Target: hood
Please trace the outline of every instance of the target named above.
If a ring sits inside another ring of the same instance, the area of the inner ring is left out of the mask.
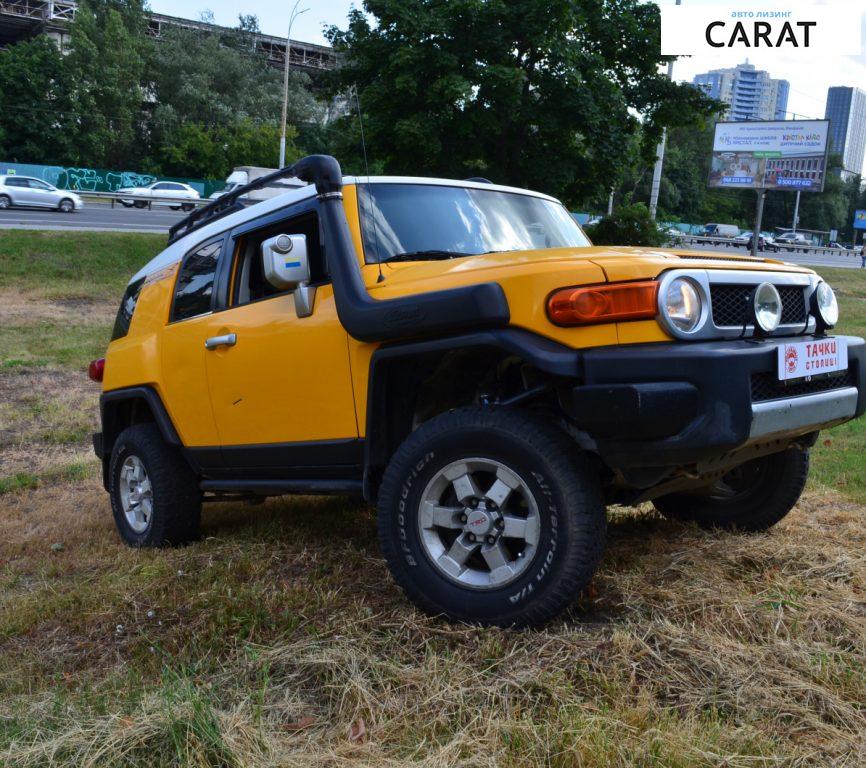
[[[696,251],[653,249],[626,247],[595,246],[584,248],[564,248],[537,250],[510,251],[437,261],[399,262],[382,265],[387,285],[401,284],[448,276],[458,280],[470,274],[473,281],[496,280],[496,273],[562,271],[567,285],[567,273],[573,270],[577,273],[586,274],[586,269],[591,265],[602,271],[601,279],[612,282],[655,278],[663,272],[674,268],[759,270],[810,273],[810,269],[776,260],[757,257],[728,255]],[[375,290],[376,285],[370,285],[370,290]]]

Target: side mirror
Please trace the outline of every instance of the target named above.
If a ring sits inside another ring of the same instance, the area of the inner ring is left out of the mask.
[[[305,317],[312,314],[316,287],[309,287],[310,269],[305,235],[293,235],[279,234],[264,241],[261,246],[262,269],[266,280],[276,289],[294,291],[296,312],[299,317]]]
[[[261,246],[262,265],[265,278],[272,286],[280,290],[294,290],[298,285],[309,281],[310,275],[305,236],[279,234],[264,241]]]

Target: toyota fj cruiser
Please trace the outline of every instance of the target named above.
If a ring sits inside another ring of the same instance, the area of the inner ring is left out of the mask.
[[[827,335],[839,317],[833,290],[809,269],[766,259],[593,246],[562,204],[546,195],[475,180],[344,177],[334,158],[315,155],[217,199],[173,227],[168,247],[132,278],[123,297],[106,358],[91,364],[91,377],[102,381],[101,430],[93,439],[120,536],[133,547],[182,544],[198,537],[202,501],[320,493],[359,495],[377,505],[380,545],[396,581],[422,610],[464,621],[506,625],[543,623],[567,605],[591,579],[604,553],[607,505],[652,502],[663,515],[707,526],[763,531],[787,515],[802,493],[817,432],[861,415],[865,408],[866,349],[861,338]],[[282,176],[297,176],[308,185],[245,209],[238,197]]]

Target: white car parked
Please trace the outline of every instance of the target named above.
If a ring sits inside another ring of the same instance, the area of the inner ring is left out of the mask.
[[[30,177],[14,175],[0,175],[0,211],[14,206],[50,208],[66,213],[70,213],[81,209],[84,204],[82,199],[75,193],[68,190],[62,190],[40,179]]]
[[[188,202],[180,202],[187,200],[198,200],[200,196],[197,190],[184,183],[167,181],[157,181],[147,186],[121,189],[117,192],[130,196],[120,198],[120,202],[126,207],[146,208],[149,204],[154,206],[159,205],[168,206],[175,210],[180,209],[187,211],[194,210],[195,204]]]

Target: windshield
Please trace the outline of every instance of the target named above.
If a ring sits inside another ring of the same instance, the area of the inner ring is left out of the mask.
[[[365,254],[368,263],[404,260],[451,258],[492,252],[567,247],[589,247],[590,243],[576,222],[561,204],[529,195],[492,190],[440,185],[375,183],[358,185]]]

